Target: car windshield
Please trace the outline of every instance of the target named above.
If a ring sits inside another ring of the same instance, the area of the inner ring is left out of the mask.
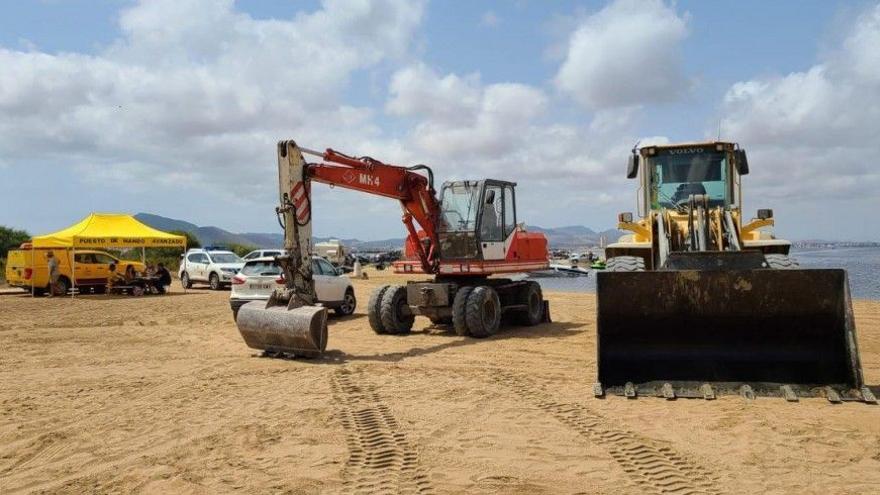
[[[725,153],[710,148],[694,147],[692,148],[677,148],[659,151],[656,156],[648,158],[648,165],[651,175],[651,198],[652,208],[659,208],[663,207],[679,209],[687,204],[689,196],[695,194],[703,194],[708,196],[710,206],[722,206],[728,204],[727,161]]]
[[[214,263],[237,263],[243,261],[238,256],[233,253],[211,253],[210,256]]]
[[[448,184],[444,185],[441,204],[442,216],[441,230],[447,232],[475,231],[479,197],[479,190],[478,183],[463,183]]]
[[[246,263],[241,271],[242,274],[246,276],[277,276],[281,274],[281,268],[273,261],[255,261]]]

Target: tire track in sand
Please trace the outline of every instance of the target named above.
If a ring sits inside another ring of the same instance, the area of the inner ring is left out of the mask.
[[[427,476],[418,467],[418,452],[409,442],[394,417],[390,408],[378,392],[376,386],[370,383],[362,370],[342,368],[334,373],[332,384],[334,396],[338,405],[349,454],[343,474],[345,493],[412,493],[427,494],[433,492]]]
[[[684,495],[712,495],[722,493],[716,488],[717,480],[712,473],[672,448],[668,443],[648,438],[615,426],[606,419],[581,405],[556,402],[547,394],[538,388],[527,378],[499,369],[494,376],[496,381],[512,389],[520,396],[548,413],[586,439],[604,447],[613,458],[638,486],[640,490],[650,493]]]

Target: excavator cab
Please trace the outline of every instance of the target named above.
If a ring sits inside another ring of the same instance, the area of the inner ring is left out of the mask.
[[[505,257],[504,242],[516,230],[515,189],[516,183],[499,180],[489,179],[477,181],[456,181],[443,183],[440,195],[440,212],[441,216],[438,229],[441,256],[443,260],[467,259],[500,260]]]
[[[749,172],[745,151],[733,143],[713,142],[645,147],[634,151],[627,165],[627,178],[641,177],[640,219],[634,219],[632,213],[620,213],[618,228],[631,232],[606,248],[607,270],[597,275],[598,394],[608,391],[631,397],[638,395],[713,397],[718,393],[777,396],[796,401],[799,396],[822,395],[831,400],[877,400],[863,381],[846,272],[838,269],[801,269],[789,255],[790,242],[776,238],[765,229],[774,225],[772,210],[759,209],[757,219],[743,219],[741,177]]]

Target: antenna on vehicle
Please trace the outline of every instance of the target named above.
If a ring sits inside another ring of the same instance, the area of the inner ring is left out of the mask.
[[[722,127],[722,120],[723,119],[719,118],[718,129],[718,136],[717,141],[721,141]]]

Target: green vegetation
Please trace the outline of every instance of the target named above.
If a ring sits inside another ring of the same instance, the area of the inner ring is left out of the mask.
[[[17,248],[22,243],[30,240],[30,236],[26,231],[0,226],[0,259],[6,260],[9,249]]]
[[[241,257],[258,248],[256,246],[239,244],[235,243],[225,243],[222,245],[232,252]]]
[[[5,272],[6,260],[9,250],[17,247],[24,242],[30,240],[30,235],[25,231],[2,226],[0,226],[0,283],[5,283]]]

